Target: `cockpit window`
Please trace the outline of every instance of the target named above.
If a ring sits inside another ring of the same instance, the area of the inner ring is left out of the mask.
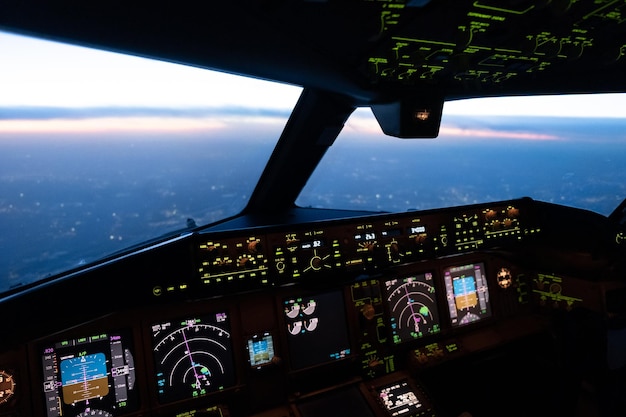
[[[626,95],[608,94],[591,96],[519,97],[466,100],[445,103],[440,135],[435,139],[400,139],[384,135],[369,109],[358,109],[352,116],[297,200],[299,206],[384,211],[392,212],[447,207],[524,197],[591,210],[604,215],[609,215],[626,196],[626,170],[621,168],[626,150]]]
[[[41,40],[0,32],[0,148],[0,272],[0,292],[92,262],[117,251],[163,236],[214,222],[236,214],[244,207],[300,93],[298,88],[168,63]]]
[[[0,52],[2,59],[0,83],[0,251],[0,292],[97,261],[108,255],[156,239],[177,234],[239,214],[247,202],[299,96],[300,88],[195,68],[29,38],[0,32]],[[525,196],[544,201],[574,206],[607,215],[626,197],[626,173],[621,156],[626,154],[626,95],[591,96],[481,99],[445,103],[439,138],[410,140],[384,136],[369,108],[359,109],[353,114],[296,201],[298,206],[400,212],[512,199]]]

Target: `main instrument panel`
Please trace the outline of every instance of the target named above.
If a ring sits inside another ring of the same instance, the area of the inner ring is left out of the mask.
[[[7,344],[0,353],[0,416],[84,417],[89,416],[288,416],[351,415],[345,407],[362,415],[376,417],[444,415],[458,410],[441,405],[431,386],[439,379],[451,375],[447,369],[503,346],[545,335],[551,324],[546,311],[569,312],[581,307],[603,312],[607,284],[597,279],[539,267],[528,250],[562,235],[548,206],[522,199],[494,204],[428,212],[373,215],[254,228],[231,228],[228,224],[173,240],[180,248],[165,256],[168,243],[126,258],[122,266],[104,266],[85,273],[97,287],[105,278],[121,292],[124,285],[136,302],[117,307],[111,299],[109,308],[93,318],[71,316],[60,331],[29,335],[25,343]],[[74,299],[50,286],[59,306]],[[140,271],[143,275],[124,276],[123,271]],[[473,396],[482,389],[477,383]]]
[[[153,291],[155,295],[167,297],[187,292],[218,294],[311,281],[348,282],[363,274],[372,275],[401,264],[424,261],[438,257],[461,254],[481,249],[513,244],[530,238],[541,231],[541,225],[536,221],[532,206],[522,199],[488,206],[478,206],[448,213],[440,211],[374,215],[355,219],[344,219],[251,230],[246,233],[239,230],[198,234],[195,246],[197,269],[195,276],[188,281],[182,282],[178,276],[173,282],[156,282]]]

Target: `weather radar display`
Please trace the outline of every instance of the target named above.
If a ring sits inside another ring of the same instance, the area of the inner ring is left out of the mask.
[[[152,325],[152,347],[154,354],[157,388],[159,399],[163,404],[182,399],[199,397],[208,393],[225,389],[235,384],[235,375],[229,317],[226,313],[220,312],[209,315],[183,319],[175,321],[166,321]]]
[[[386,302],[390,316],[390,327],[394,344],[398,344],[440,332],[440,323],[436,303],[435,290],[432,273],[427,272],[402,278],[396,278],[385,281],[385,290]]]

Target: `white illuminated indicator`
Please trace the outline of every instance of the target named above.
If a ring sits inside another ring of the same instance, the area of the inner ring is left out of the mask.
[[[292,318],[294,318],[298,316],[300,312],[300,306],[297,304],[293,304],[295,305],[291,306],[290,310],[286,310],[286,313],[287,317]]]
[[[303,312],[307,315],[312,315],[315,310],[316,306],[316,302],[312,300],[307,305],[303,310]]]
[[[302,321],[298,321],[291,324],[288,324],[288,330],[292,335],[296,335],[299,334],[302,328]]]
[[[313,331],[317,328],[318,322],[318,318],[311,318],[309,321],[305,322],[305,327],[307,331]]]
[[[415,113],[415,117],[417,120],[424,121],[428,120],[430,116],[430,110],[428,109],[424,109],[420,110],[417,110]]]

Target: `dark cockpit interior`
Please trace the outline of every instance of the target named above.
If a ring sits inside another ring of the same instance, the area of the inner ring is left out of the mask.
[[[294,201],[354,110],[368,106],[385,134],[405,140],[437,140],[445,102],[483,97],[609,93],[626,92],[626,1],[607,0],[279,0],[203,2],[0,0],[0,30],[299,86],[303,91],[242,213],[212,224],[195,225],[0,295],[0,417],[156,416],[197,417],[622,416],[626,415],[626,264],[626,202],[607,216],[530,196],[437,209],[402,212],[300,208]]]

